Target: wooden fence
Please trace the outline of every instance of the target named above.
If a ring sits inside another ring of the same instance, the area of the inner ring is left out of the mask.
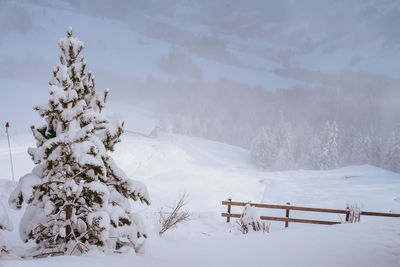
[[[231,206],[241,206],[243,207],[248,204],[255,207],[260,208],[275,209],[279,209],[286,210],[286,216],[282,217],[260,216],[260,220],[281,221],[285,222],[285,227],[288,227],[289,222],[301,223],[318,224],[329,225],[340,224],[343,222],[333,221],[328,221],[316,220],[304,219],[290,218],[289,215],[290,210],[305,211],[311,212],[328,213],[342,214],[346,215],[345,219],[346,223],[350,221],[350,216],[351,210],[349,209],[342,210],[338,209],[333,209],[315,208],[307,207],[291,206],[289,202],[287,205],[282,205],[262,204],[256,203],[234,202],[230,199],[227,201],[223,201],[221,205],[227,205],[227,213],[222,213],[221,216],[227,218],[227,222],[229,223],[231,218],[240,218],[242,214],[231,213]],[[388,213],[376,212],[360,211],[359,215],[370,216],[396,217],[400,217],[400,214]]]

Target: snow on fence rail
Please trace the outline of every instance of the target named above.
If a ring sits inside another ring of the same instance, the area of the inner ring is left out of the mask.
[[[227,205],[227,213],[221,213],[221,217],[226,217],[229,224],[231,218],[240,218],[242,214],[231,213],[231,206],[244,206],[248,204],[255,207],[259,208],[278,209],[286,210],[286,217],[282,217],[260,216],[260,220],[281,221],[285,222],[285,227],[288,227],[289,222],[304,223],[329,225],[340,224],[343,222],[331,221],[326,221],[305,219],[289,218],[289,211],[291,210],[304,211],[326,213],[345,214],[346,216],[346,222],[350,221],[351,210],[348,208],[344,210],[336,209],[314,208],[310,207],[290,206],[290,202],[285,205],[280,205],[266,204],[254,203],[238,202],[234,202],[230,199],[227,201],[222,201],[222,205]],[[400,217],[400,214],[390,213],[375,212],[361,211],[359,215],[370,216],[396,217]]]

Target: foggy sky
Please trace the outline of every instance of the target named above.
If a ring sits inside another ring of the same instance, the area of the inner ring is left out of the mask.
[[[60,51],[56,43],[59,38],[64,36],[66,27],[72,25],[75,34],[87,45],[83,53],[88,64],[88,69],[94,72],[99,90],[111,88],[111,101],[136,101],[146,94],[146,88],[158,84],[180,81],[200,84],[223,78],[252,86],[260,86],[267,90],[274,90],[308,84],[315,84],[343,88],[355,86],[362,79],[366,85],[395,87],[399,85],[400,73],[399,63],[400,59],[400,4],[397,0],[351,1],[264,1],[203,1],[199,0],[129,1],[88,0],[58,1],[43,0],[31,1],[16,1],[0,0],[0,86],[2,94],[0,105],[1,122],[8,120],[20,121],[21,129],[25,129],[38,118],[31,108],[34,104],[46,103],[49,87],[47,83],[53,67],[57,65]],[[147,100],[153,95],[146,95]]]

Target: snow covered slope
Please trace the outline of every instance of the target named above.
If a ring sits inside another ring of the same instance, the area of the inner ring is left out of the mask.
[[[179,194],[185,191],[189,194],[191,209],[197,211],[207,211],[218,210],[220,201],[224,200],[230,196],[236,199],[241,199],[246,201],[255,200],[260,200],[265,186],[258,182],[262,176],[259,172],[252,167],[249,162],[249,153],[241,148],[197,138],[168,134],[161,134],[159,138],[153,139],[131,135],[124,135],[123,142],[119,145],[118,150],[113,157],[122,169],[126,170],[128,176],[144,181],[149,188],[153,202],[157,205],[167,201],[176,200]]]
[[[161,132],[157,138],[148,138],[128,132],[122,136],[122,143],[117,144],[116,149],[113,156],[118,164],[131,177],[147,183],[154,204],[158,206],[167,201],[176,199],[179,194],[186,190],[190,197],[190,208],[197,212],[204,211],[216,211],[219,207],[219,202],[230,197],[238,201],[264,202],[282,204],[290,202],[294,205],[311,205],[329,208],[343,208],[348,204],[355,202],[360,205],[366,210],[399,211],[400,186],[400,175],[371,166],[354,166],[328,171],[312,171],[306,170],[275,172],[267,172],[254,168],[249,161],[249,152],[241,148],[199,138],[184,136]],[[32,137],[27,135],[12,137],[11,141],[16,179],[31,171],[33,164],[26,151],[29,146],[34,146]],[[7,140],[3,137],[0,141],[0,178],[11,180]],[[136,128],[137,131],[145,133],[150,129],[151,121]],[[146,121],[146,116],[135,115],[131,119],[136,122]]]
[[[398,219],[363,217],[361,223],[352,225],[323,226],[292,224],[285,230],[282,223],[273,223],[270,234],[251,234],[243,237],[235,228],[235,222],[228,224],[220,216],[220,212],[226,209],[219,203],[229,197],[239,201],[246,201],[276,203],[284,203],[288,201],[295,205],[336,208],[343,209],[346,204],[355,202],[368,211],[398,212],[400,200],[400,175],[369,166],[355,166],[329,171],[309,171],[303,170],[271,173],[255,169],[249,162],[249,152],[237,147],[196,138],[164,133],[153,139],[129,133],[125,133],[113,156],[122,169],[131,177],[141,181],[147,185],[153,205],[149,207],[137,206],[145,215],[151,234],[148,244],[148,255],[133,257],[111,255],[87,255],[83,257],[63,257],[38,260],[9,260],[1,262],[5,266],[69,266],[73,264],[92,266],[108,266],[117,262],[119,266],[211,266],[261,266],[268,263],[272,266],[288,266],[296,263],[302,266],[398,266],[400,262],[400,224]],[[184,190],[188,193],[189,203],[187,207],[192,213],[192,220],[176,229],[169,231],[160,239],[157,234],[156,213],[161,207],[165,208],[173,204]],[[16,172],[23,174],[31,170],[32,164],[26,154],[26,147],[32,143],[31,138],[22,136],[15,139],[20,148],[13,155],[18,165]],[[15,185],[10,180],[7,153],[1,157],[0,173],[4,179],[0,179],[0,201],[6,205],[9,193]],[[18,212],[8,209],[9,216],[14,224],[14,231],[2,234],[16,245],[28,247],[33,244],[23,245],[19,239],[18,230],[18,222],[23,212]],[[305,218],[309,217],[340,220],[336,217],[292,213],[295,217]],[[131,118],[137,122],[141,120],[146,121],[146,116]],[[137,129],[145,132],[147,123]],[[259,214],[266,214],[261,209]]]
[[[347,204],[357,203],[366,210],[377,210],[399,212],[400,184],[400,175],[371,166],[354,166],[328,171],[310,171],[306,170],[277,172],[265,172],[256,169],[250,164],[248,151],[237,147],[197,138],[163,133],[157,139],[153,139],[127,134],[123,138],[114,157],[119,164],[130,176],[145,182],[157,200],[175,198],[179,192],[187,190],[191,198],[191,207],[197,211],[211,211],[220,201],[230,197],[238,201],[247,201],[283,204],[290,201],[292,205],[301,205],[331,208],[345,208]],[[203,197],[206,191],[207,197]]]

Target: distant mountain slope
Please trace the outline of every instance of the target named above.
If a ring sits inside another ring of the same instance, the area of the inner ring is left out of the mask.
[[[89,63],[88,67],[99,77],[99,85],[109,87],[113,84],[126,92],[132,89],[127,84],[139,85],[143,79],[150,77],[165,81],[177,80],[206,81],[222,78],[238,81],[252,85],[261,85],[267,89],[287,88],[306,83],[310,84],[320,82],[316,72],[312,81],[305,81],[296,74],[301,69],[333,75],[351,71],[378,74],[399,80],[400,74],[397,65],[400,58],[400,38],[395,26],[399,23],[400,7],[398,1],[337,1],[333,3],[326,1],[305,1],[300,4],[292,1],[254,1],[247,3],[240,1],[187,1],[171,0],[161,3],[157,1],[120,1],[111,7],[109,1],[4,1],[0,3],[4,28],[0,33],[0,54],[4,64],[0,69],[0,77],[20,79],[44,85],[57,58],[58,50],[56,42],[68,25],[73,26],[78,37],[85,41],[88,49],[84,53]]]

